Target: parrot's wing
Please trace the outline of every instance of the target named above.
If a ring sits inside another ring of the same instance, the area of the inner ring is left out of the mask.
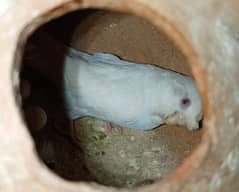
[[[80,51],[70,47],[67,47],[68,50],[67,55],[71,57],[77,57],[82,58],[86,60],[89,60],[92,56],[92,55],[82,51]]]
[[[96,53],[92,55],[95,60],[96,58],[96,60],[104,62],[107,61],[107,63],[110,63],[115,64],[120,62],[118,61],[122,61],[120,58],[112,54],[108,53],[99,52],[97,53]]]
[[[123,61],[120,58],[112,54],[108,53],[99,52],[91,54],[81,51],[77,50],[73,48],[67,48],[69,49],[68,54],[70,56],[81,57],[87,60],[92,60],[104,62],[106,61],[110,63],[115,64],[115,61]]]
[[[119,58],[119,57],[109,53],[98,52],[93,54],[89,54],[85,52],[77,50],[73,48],[67,48],[69,49],[68,54],[68,56],[73,57],[79,57],[85,60],[92,62],[100,63],[104,63],[116,65],[126,65],[135,64],[132,62],[125,61]]]

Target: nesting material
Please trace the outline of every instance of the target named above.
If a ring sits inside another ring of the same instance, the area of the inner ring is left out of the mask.
[[[106,122],[90,117],[80,119],[76,123],[76,132],[80,141],[80,146],[83,151],[83,161],[93,178],[100,183],[107,185],[122,187],[130,187],[153,183],[165,177],[174,169],[183,162],[183,160],[187,157],[200,141],[199,135],[202,131],[193,132],[186,129],[186,128],[174,126],[161,126],[160,128],[149,131],[140,131],[124,128],[122,136],[119,132],[114,131],[110,133],[106,131]]]

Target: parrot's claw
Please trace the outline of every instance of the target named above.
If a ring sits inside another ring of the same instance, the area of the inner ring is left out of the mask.
[[[115,125],[114,125],[110,122],[106,122],[106,129],[107,127],[106,131],[110,133],[114,132],[113,131],[114,129],[116,133],[119,133],[119,135],[123,135],[123,131],[122,127]]]

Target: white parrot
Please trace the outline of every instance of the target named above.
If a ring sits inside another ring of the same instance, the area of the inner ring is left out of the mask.
[[[86,116],[92,116],[112,123],[117,126],[140,130],[149,130],[157,127],[163,124],[178,125],[186,126],[190,130],[194,130],[199,128],[199,122],[203,117],[202,101],[198,90],[194,81],[190,77],[149,64],[142,64],[125,61],[109,53],[100,53],[90,54],[69,48],[64,61],[64,94],[67,106],[67,110],[71,118],[75,119]]]

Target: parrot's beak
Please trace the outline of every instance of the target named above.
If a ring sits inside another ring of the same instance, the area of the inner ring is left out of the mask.
[[[166,116],[165,123],[165,124],[173,126],[177,125],[181,125],[185,126],[190,130],[195,130],[199,128],[199,123],[193,119],[186,119],[186,120],[180,116],[180,113],[176,111],[177,112],[175,112],[167,117]]]
[[[177,114],[179,113],[175,112],[174,113],[170,115],[167,117],[166,116],[165,122],[167,125],[171,125],[172,126],[177,125],[176,121],[177,123]]]

